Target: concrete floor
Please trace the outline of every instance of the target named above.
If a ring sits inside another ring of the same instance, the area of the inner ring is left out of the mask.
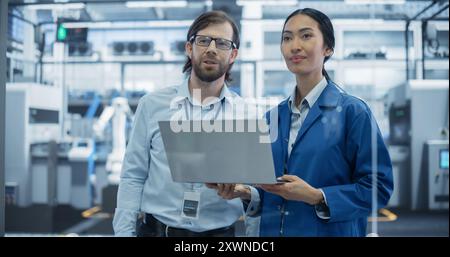
[[[382,222],[378,222],[378,235],[384,237],[449,237],[449,211],[420,211],[400,210],[390,209],[390,211],[396,215],[397,219],[393,221]],[[370,233],[371,224],[370,222],[368,225],[368,230]]]
[[[388,209],[397,219],[390,221],[378,221],[378,235],[381,237],[449,237],[449,211],[418,211],[402,210]],[[82,223],[76,224],[70,229],[63,232],[67,233],[34,233],[18,232],[6,233],[6,236],[14,237],[17,236],[37,236],[39,237],[54,236],[113,236],[112,225],[112,217],[94,220],[87,220]],[[236,228],[236,235],[241,237],[245,236],[246,230],[243,221],[238,221]],[[368,222],[367,234],[372,233],[372,222]]]

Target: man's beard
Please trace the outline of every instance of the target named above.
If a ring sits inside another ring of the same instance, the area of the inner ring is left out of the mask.
[[[220,62],[217,62],[218,66],[218,69],[215,69],[207,70],[201,67],[203,60],[199,60],[201,61],[199,62],[192,60],[192,63],[193,69],[198,78],[202,81],[207,82],[212,82],[218,79],[226,73],[229,67],[230,66]]]

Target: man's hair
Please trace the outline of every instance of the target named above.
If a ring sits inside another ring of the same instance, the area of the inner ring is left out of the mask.
[[[188,31],[186,41],[190,40],[192,36],[194,36],[201,30],[207,27],[212,24],[218,24],[229,23],[232,27],[233,31],[233,35],[232,40],[235,44],[237,49],[239,49],[240,43],[239,32],[238,28],[236,24],[231,17],[228,16],[225,12],[221,11],[210,11],[204,13],[195,19],[195,20],[190,27]],[[192,64],[191,60],[188,55],[183,68],[183,73],[190,73],[192,69]],[[233,63],[229,67],[227,71],[224,79],[228,82],[232,81],[230,73]]]

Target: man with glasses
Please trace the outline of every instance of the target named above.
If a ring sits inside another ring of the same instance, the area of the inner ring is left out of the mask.
[[[114,231],[117,236],[195,236],[234,236],[234,224],[243,213],[243,206],[240,199],[226,200],[218,195],[216,190],[208,187],[202,183],[176,183],[172,180],[158,125],[159,120],[173,120],[175,115],[181,116],[185,120],[204,119],[214,120],[227,118],[254,118],[241,111],[242,117],[235,117],[236,109],[246,110],[254,114],[240,97],[230,91],[224,83],[230,81],[230,70],[238,54],[239,42],[239,32],[236,25],[228,15],[217,10],[201,14],[193,23],[189,29],[185,46],[187,59],[182,71],[188,75],[183,84],[162,89],[145,96],[140,100],[136,113],[132,131],[130,135],[124,160],[118,194],[117,206],[113,222]],[[238,186],[237,192],[257,194],[256,190]],[[143,221],[136,230],[136,220],[142,211]],[[231,188],[230,185],[216,185],[222,188]]]
[[[189,42],[194,42],[199,46],[208,47],[213,39],[216,43],[216,48],[223,50],[237,49],[237,48],[236,44],[232,41],[222,38],[215,38],[207,36],[198,35],[194,35],[190,38]]]

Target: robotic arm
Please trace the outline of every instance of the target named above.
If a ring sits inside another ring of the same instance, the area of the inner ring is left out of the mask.
[[[118,184],[126,147],[126,126],[127,118],[132,119],[132,112],[128,104],[128,100],[123,97],[117,97],[112,100],[112,106],[106,107],[93,127],[95,134],[100,137],[103,137],[103,132],[108,123],[112,119],[113,147],[112,152],[108,156],[106,165],[106,169],[109,174],[108,177],[111,184]]]
[[[94,132],[96,136],[102,138],[103,136],[103,132],[105,128],[108,124],[110,120],[113,116],[115,112],[115,111],[114,107],[110,106],[109,106],[104,109],[99,118],[94,124],[93,127]]]

